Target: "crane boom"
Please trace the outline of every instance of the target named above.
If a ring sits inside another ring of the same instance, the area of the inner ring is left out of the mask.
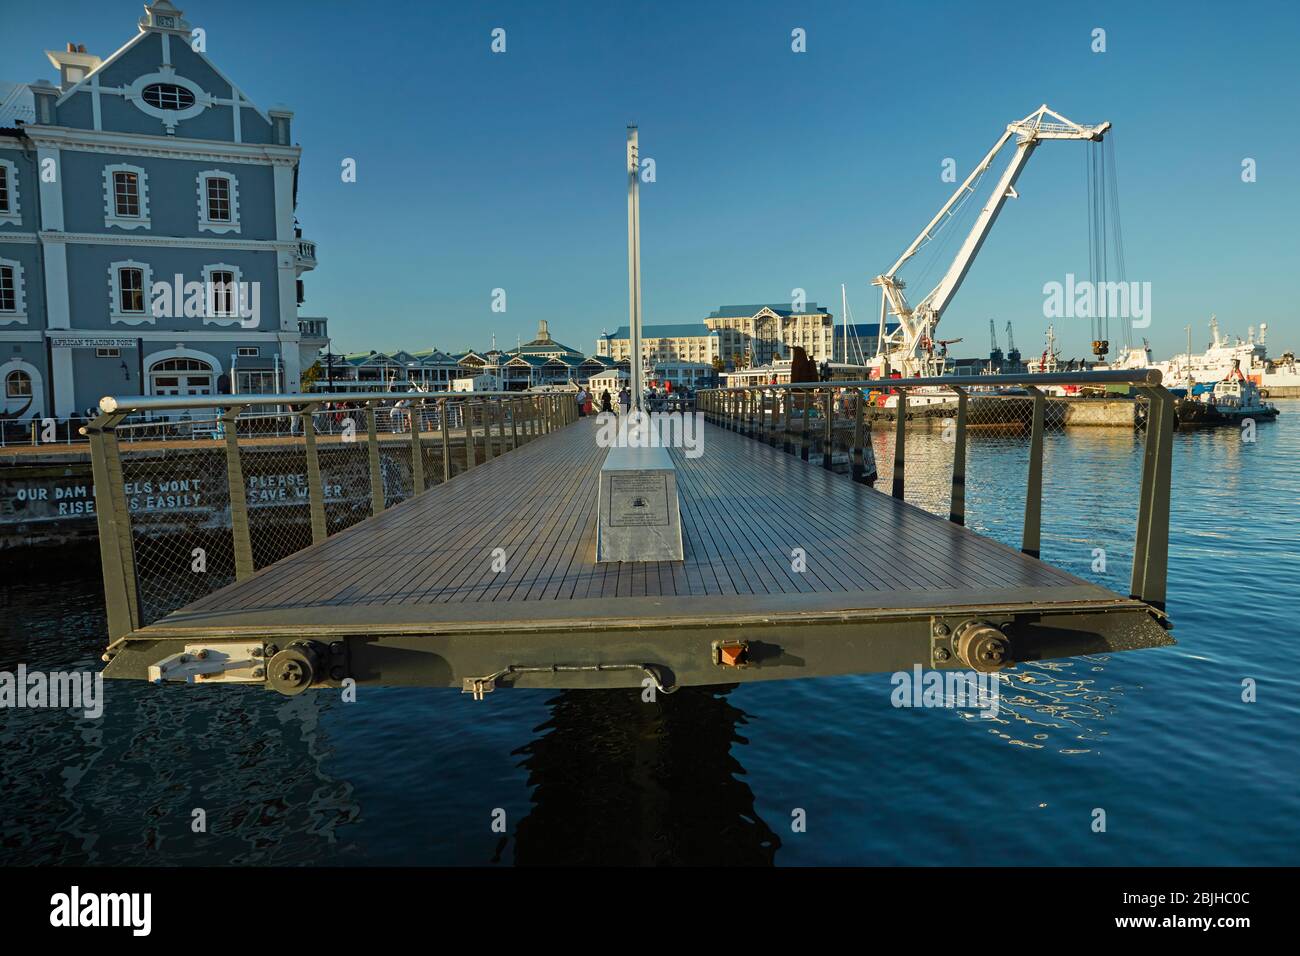
[[[881,329],[883,334],[885,312],[890,311],[900,319],[898,329],[891,335],[885,359],[907,374],[923,371],[917,353],[922,344],[932,342],[934,331],[945,309],[960,287],[1007,199],[1016,197],[1015,184],[1029,157],[1040,142],[1049,139],[1100,141],[1110,126],[1109,122],[1091,126],[1077,125],[1044,105],[1028,116],[1009,125],[990,150],[887,272],[871,281],[882,288]],[[952,215],[959,202],[974,191],[975,183],[992,164],[997,155],[1015,137],[1014,153],[942,279],[915,307],[909,305],[904,293],[905,283],[897,275],[899,269],[933,237],[937,228]]]

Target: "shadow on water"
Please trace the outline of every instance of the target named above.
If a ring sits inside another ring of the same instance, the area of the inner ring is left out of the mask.
[[[518,864],[732,864],[771,865],[781,844],[778,835],[757,815],[753,791],[739,778],[746,774],[733,749],[749,742],[738,732],[749,718],[728,699],[735,687],[685,688],[646,704],[637,690],[565,691],[549,701],[550,719],[535,731],[540,736],[517,750],[533,790],[531,811],[516,825],[514,858]]]

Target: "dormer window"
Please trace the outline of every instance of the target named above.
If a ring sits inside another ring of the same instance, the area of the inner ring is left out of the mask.
[[[156,83],[145,87],[141,94],[144,101],[155,109],[175,111],[190,109],[195,103],[195,97],[192,91],[176,84],[164,83]]]

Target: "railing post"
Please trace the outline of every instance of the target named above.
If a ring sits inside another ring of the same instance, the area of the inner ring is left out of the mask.
[[[1040,557],[1043,460],[1043,437],[1046,395],[1036,386],[1027,386],[1027,391],[1033,396],[1032,418],[1022,546],[1023,553],[1035,558]]]
[[[803,420],[801,432],[801,448],[800,452],[801,460],[805,462],[809,461],[810,455],[811,437],[810,433],[811,427],[811,409],[813,402],[813,395],[807,390],[801,390],[800,394],[803,402]]]
[[[792,389],[786,388],[782,393],[783,416],[784,420],[783,433],[783,451],[788,454],[792,452],[792,442],[791,437],[793,421],[793,411],[794,405],[793,401],[794,393]]]
[[[864,403],[864,396],[860,388],[853,389],[855,412],[852,442],[851,477],[853,481],[862,482],[865,478],[864,418],[865,414]]]
[[[221,416],[226,452],[228,491],[231,519],[232,543],[236,580],[243,580],[254,574],[254,567],[246,489],[237,437],[238,407],[226,408]]]
[[[462,426],[466,432],[464,440],[466,455],[467,471],[476,465],[476,444],[474,436],[474,411],[476,403],[466,400],[461,403]]]
[[[451,404],[448,399],[444,398],[439,400],[441,423],[443,474],[443,482],[449,481],[452,476],[452,472],[450,448],[450,437],[449,416],[451,412]]]
[[[833,465],[834,423],[834,389],[828,386],[823,403],[825,419],[823,430],[823,468],[829,471]]]
[[[483,404],[485,462],[491,461],[495,456],[494,452],[492,428],[495,415],[496,398],[488,397]]]
[[[965,525],[965,497],[967,456],[966,449],[966,437],[968,402],[968,394],[964,388],[954,386],[953,390],[958,394],[958,406],[955,424],[954,451],[950,497],[950,521],[958,525]]]
[[[367,425],[370,477],[372,516],[380,514],[384,508],[384,497],[381,460],[376,420],[376,411],[373,401],[366,404],[367,416]]]
[[[510,416],[512,441],[511,450],[517,450],[520,443],[519,426],[519,410],[521,404],[519,398],[510,399]]]
[[[304,450],[309,497],[309,510],[313,544],[317,544],[325,540],[328,532],[324,507],[322,478],[320,469],[313,415],[316,405],[305,405],[299,411],[304,438]]]
[[[425,489],[423,450],[421,439],[421,427],[419,419],[420,407],[413,402],[410,406],[411,446],[412,460],[413,496],[421,494]]]
[[[88,425],[87,432],[90,440],[98,532],[105,587],[105,596],[110,642],[123,638],[140,627],[140,614],[133,539],[115,428],[124,415],[104,415]]]
[[[1176,412],[1172,395],[1161,386],[1139,388],[1148,398],[1148,410],[1144,448],[1142,477],[1131,582],[1130,595],[1163,610],[1166,602],[1170,502],[1172,475],[1172,447]]]
[[[905,495],[905,459],[906,445],[905,441],[907,409],[907,393],[905,388],[894,386],[897,394],[895,436],[893,460],[892,489],[892,497],[902,501]]]

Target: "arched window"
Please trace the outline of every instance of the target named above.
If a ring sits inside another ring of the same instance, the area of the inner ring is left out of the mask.
[[[20,370],[13,370],[5,377],[5,390],[6,398],[28,398],[32,396],[32,378],[27,372]]]
[[[153,363],[148,370],[152,395],[173,395],[180,396],[213,394],[214,378],[212,366],[207,361],[191,358],[170,358]]]

